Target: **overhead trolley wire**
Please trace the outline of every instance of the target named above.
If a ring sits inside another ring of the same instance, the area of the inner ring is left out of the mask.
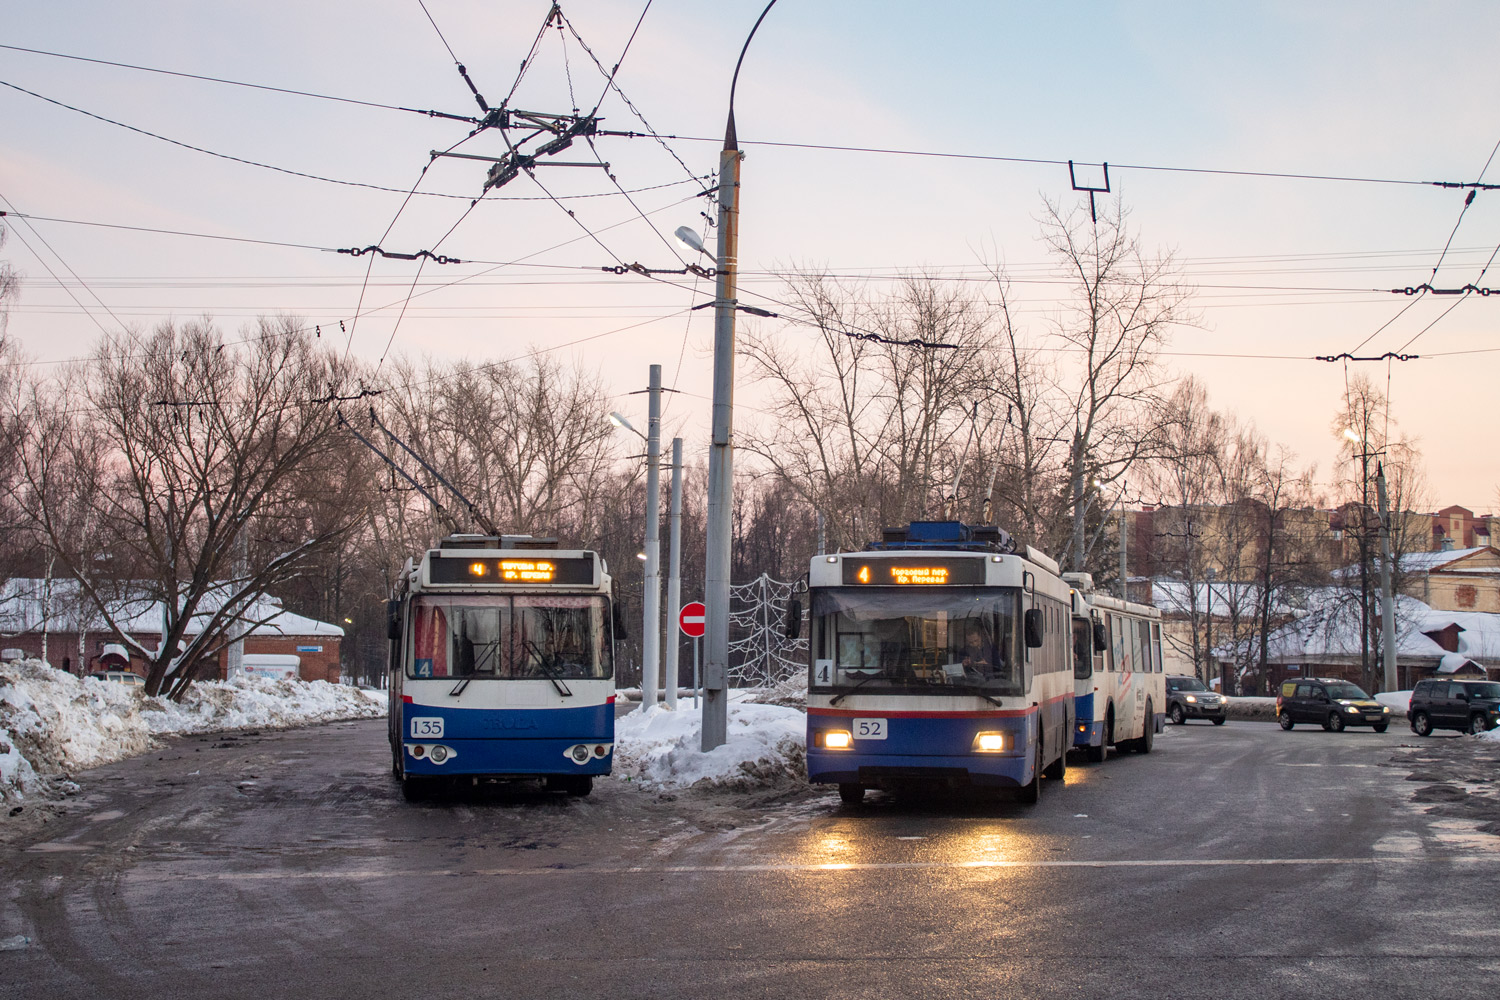
[[[459,117],[441,113],[340,96],[324,94],[290,88],[248,82],[108,60],[5,44],[0,44],[0,49],[22,52],[149,73],[210,82],[226,85],[388,110],[419,114],[428,117]]]

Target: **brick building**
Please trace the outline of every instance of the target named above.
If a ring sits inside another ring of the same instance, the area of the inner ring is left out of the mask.
[[[19,650],[27,656],[45,659],[54,666],[79,675],[102,669],[129,669],[145,675],[145,660],[120,633],[108,629],[95,609],[81,601],[73,580],[11,579],[0,586],[0,647]],[[297,676],[304,680],[339,681],[343,628],[284,610],[276,599],[263,595],[246,613],[255,623],[243,638],[242,671],[267,676]],[[160,645],[162,605],[156,601],[139,600],[124,603],[116,617],[133,642],[153,651]],[[230,672],[231,649],[225,648],[199,666],[200,679],[224,679]]]

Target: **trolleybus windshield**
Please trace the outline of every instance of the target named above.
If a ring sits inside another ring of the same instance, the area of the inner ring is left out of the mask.
[[[475,679],[602,679],[612,676],[610,646],[605,637],[609,617],[606,599],[602,596],[545,594],[541,595],[424,595],[413,599],[412,655],[407,666],[407,675],[414,678],[465,677]]]
[[[991,696],[1023,694],[1024,674],[1016,624],[1019,593],[1016,589],[968,587],[918,590],[868,587],[816,589],[812,594],[813,688],[849,691],[857,687],[863,691],[895,690],[952,694],[972,691]]]

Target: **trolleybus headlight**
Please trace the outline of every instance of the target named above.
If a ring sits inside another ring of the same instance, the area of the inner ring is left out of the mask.
[[[852,749],[853,743],[852,734],[845,730],[828,730],[821,733],[821,744],[825,749],[843,750]]]
[[[1007,749],[1007,741],[1005,732],[981,732],[975,735],[973,743],[973,750],[981,752],[1000,752]]]
[[[588,748],[582,745],[578,745],[572,749],[571,754],[574,760],[580,763],[585,762],[589,756],[589,752]]]
[[[449,752],[445,746],[437,745],[432,748],[429,755],[431,760],[435,763],[441,763],[447,759]]]

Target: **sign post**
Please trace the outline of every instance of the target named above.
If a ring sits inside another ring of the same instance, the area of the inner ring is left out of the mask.
[[[694,706],[698,708],[700,679],[699,650],[700,639],[705,634],[706,620],[706,606],[701,602],[692,602],[683,606],[679,614],[679,627],[683,634],[693,638],[694,662],[693,684],[694,696]]]

